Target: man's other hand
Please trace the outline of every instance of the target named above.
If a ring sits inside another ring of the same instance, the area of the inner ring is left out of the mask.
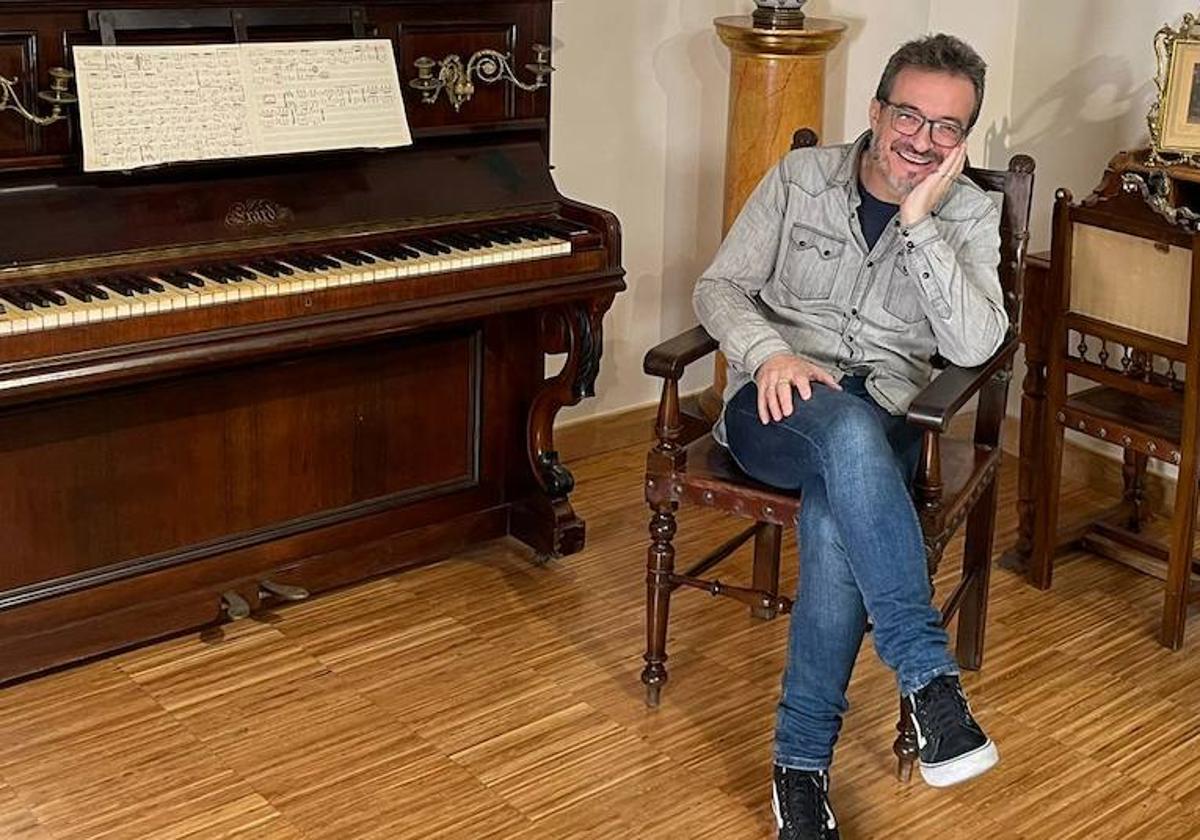
[[[819,382],[837,390],[841,389],[834,377],[828,372],[809,361],[788,353],[782,353],[771,357],[758,368],[755,378],[758,389],[758,411],[761,422],[766,426],[772,419],[777,422],[793,413],[792,388],[797,389],[801,400],[811,399],[813,382]]]

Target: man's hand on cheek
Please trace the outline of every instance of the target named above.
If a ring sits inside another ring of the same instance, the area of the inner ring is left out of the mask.
[[[947,193],[956,178],[963,170],[966,158],[966,145],[964,141],[949,151],[938,168],[913,188],[901,203],[899,215],[901,223],[906,226],[912,225],[929,215]]]

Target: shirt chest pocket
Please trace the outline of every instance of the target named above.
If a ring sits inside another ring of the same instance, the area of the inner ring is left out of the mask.
[[[795,224],[791,232],[786,259],[783,268],[783,279],[790,293],[799,300],[816,301],[829,299],[834,290],[846,245],[845,241],[803,224]]]
[[[906,325],[914,324],[926,319],[919,297],[921,293],[914,278],[910,276],[908,269],[898,263],[892,272],[883,301],[883,308],[889,315]]]

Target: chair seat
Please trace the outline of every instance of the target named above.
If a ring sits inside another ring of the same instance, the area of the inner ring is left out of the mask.
[[[689,502],[718,508],[743,516],[782,525],[789,525],[794,522],[801,503],[799,492],[789,493],[750,479],[739,467],[727,448],[718,443],[710,432],[687,445],[686,468],[674,474],[675,495],[685,497]],[[943,521],[936,531],[953,530],[981,488],[986,486],[999,463],[1000,451],[976,446],[972,441],[943,437],[940,444],[943,486],[941,516]]]
[[[1167,401],[1149,400],[1142,396],[1112,387],[1101,385],[1070,395],[1063,404],[1058,418],[1065,426],[1114,443],[1136,449],[1149,455],[1169,462],[1178,463],[1180,458],[1179,449],[1182,431],[1182,395],[1171,391]]]

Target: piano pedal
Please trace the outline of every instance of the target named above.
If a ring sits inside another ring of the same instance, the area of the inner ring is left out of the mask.
[[[285,601],[301,601],[310,597],[310,592],[302,587],[294,585],[285,584],[269,580],[264,580],[259,583],[259,598],[273,597]]]
[[[251,612],[250,604],[237,591],[229,590],[221,594],[221,608],[231,621],[235,621],[247,618]]]

